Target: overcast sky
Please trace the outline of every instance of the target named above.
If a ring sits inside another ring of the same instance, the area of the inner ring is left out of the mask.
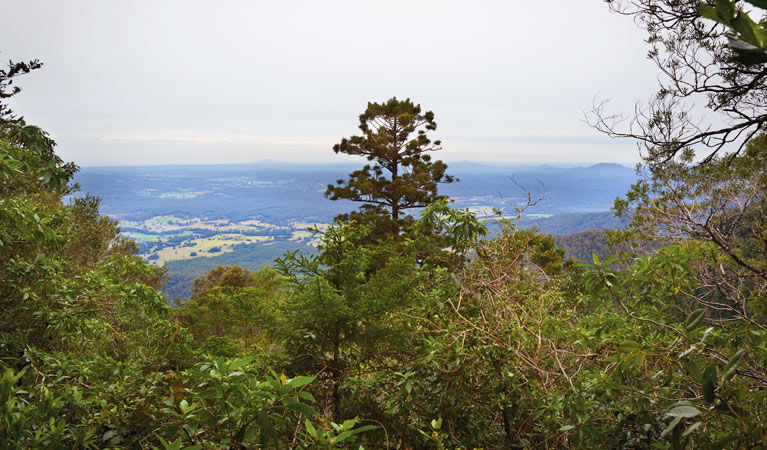
[[[24,91],[10,102],[15,111],[51,133],[59,144],[58,154],[83,166],[249,162],[267,158],[286,161],[340,161],[331,149],[343,137],[356,133],[357,117],[369,102],[408,97],[434,113],[439,127],[433,136],[443,141],[443,151],[435,156],[445,160],[566,163],[635,162],[639,155],[633,142],[607,139],[582,122],[595,97],[612,98],[614,111],[632,112],[634,103],[646,99],[655,91],[657,70],[645,57],[648,49],[643,32],[629,18],[611,14],[601,0],[497,1],[198,1],[47,1],[7,1],[0,19],[0,58],[18,60],[40,59],[45,67],[17,81]]]

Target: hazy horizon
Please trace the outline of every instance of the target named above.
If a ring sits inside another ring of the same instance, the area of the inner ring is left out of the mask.
[[[210,166],[243,165],[274,164],[297,165],[346,166],[356,166],[355,162],[363,165],[371,163],[361,157],[354,160],[350,159],[341,161],[287,161],[268,158],[258,160],[241,162],[201,163],[182,163],[132,164],[88,165],[77,165],[81,169],[89,169],[127,167],[139,167]],[[611,161],[604,161],[581,163],[551,162],[542,161],[520,162],[476,160],[442,160],[450,169],[450,165],[467,164],[474,164],[484,166],[511,167],[536,167],[549,166],[559,168],[586,168],[601,164],[615,164],[626,168],[633,169],[633,164],[620,163]]]

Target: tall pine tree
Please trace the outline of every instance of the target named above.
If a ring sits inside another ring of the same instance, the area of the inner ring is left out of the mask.
[[[328,185],[325,196],[333,200],[344,199],[363,203],[358,212],[339,216],[337,220],[345,221],[350,219],[365,223],[371,223],[381,231],[388,230],[395,232],[401,230],[409,217],[403,215],[407,209],[424,207],[443,197],[438,194],[438,184],[454,182],[454,178],[446,174],[447,165],[440,161],[433,161],[428,153],[442,149],[440,140],[433,141],[427,136],[427,132],[436,130],[437,125],[432,111],[422,112],[421,107],[408,100],[400,101],[395,97],[384,103],[369,103],[364,113],[359,116],[361,134],[344,139],[333,147],[334,152],[363,156],[373,163],[351,173],[348,180],[338,179],[336,185]]]

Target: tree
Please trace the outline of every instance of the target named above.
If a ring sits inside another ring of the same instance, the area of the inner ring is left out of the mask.
[[[648,41],[651,45],[649,57],[661,71],[659,91],[648,104],[637,106],[636,116],[625,126],[626,118],[618,114],[610,114],[605,111],[605,102],[597,104],[588,119],[593,126],[613,137],[627,137],[636,139],[647,160],[653,164],[667,162],[686,153],[697,152],[702,161],[706,162],[723,153],[738,154],[745,148],[745,144],[762,130],[767,122],[767,65],[760,49],[752,43],[766,46],[764,30],[748,17],[735,2],[724,0],[616,0],[609,3],[612,10],[630,16],[649,33]],[[764,1],[750,0],[753,5],[764,6]],[[692,109],[696,101],[706,109]]]
[[[613,136],[635,138],[646,151],[644,168],[640,167],[640,178],[623,199],[616,200],[615,211],[632,219],[628,229],[611,235],[611,239],[647,239],[667,245],[648,257],[638,258],[632,269],[620,273],[607,268],[612,259],[601,262],[594,257],[594,269],[583,277],[586,287],[602,301],[613,301],[643,330],[634,334],[642,339],[619,344],[620,366],[646,367],[673,382],[659,380],[644,390],[657,393],[653,401],[668,408],[663,418],[657,410],[655,419],[668,423],[658,438],[669,440],[673,448],[683,448],[688,443],[711,443],[711,448],[721,448],[737,441],[740,448],[754,448],[765,442],[758,434],[764,420],[752,411],[764,411],[767,374],[763,366],[767,283],[766,174],[767,139],[762,133],[767,120],[767,65],[760,49],[765,45],[763,28],[752,21],[737,2],[722,0],[701,2],[688,0],[632,0],[612,3],[619,12],[632,15],[650,32],[651,57],[662,70],[661,89],[648,106],[639,109],[630,129],[619,131],[614,117],[606,116],[597,108],[594,125]],[[676,334],[675,342],[650,341],[651,334]],[[657,367],[648,366],[644,354],[669,355],[651,362]],[[705,108],[693,109],[695,99],[705,100]],[[707,123],[693,117],[693,112],[709,117]],[[749,1],[752,5],[763,6],[763,2]]]
[[[22,90],[17,86],[13,86],[14,77],[26,74],[43,66],[38,60],[33,60],[28,62],[18,62],[8,61],[8,69],[4,70],[0,70],[0,100],[7,99],[17,94]],[[6,104],[0,103],[0,126],[5,122],[14,120],[15,118],[11,109]]]
[[[422,112],[420,105],[416,105],[408,99],[403,101],[393,98],[384,103],[369,103],[364,113],[359,116],[361,135],[345,138],[333,147],[334,152],[363,156],[374,163],[351,173],[348,180],[338,180],[336,185],[328,185],[325,196],[333,200],[344,199],[364,203],[359,212],[338,217],[342,222],[351,219],[369,223],[387,223],[394,230],[400,231],[404,223],[401,215],[405,210],[424,207],[443,197],[438,195],[438,184],[454,182],[454,178],[445,174],[447,167],[442,161],[432,161],[428,152],[440,150],[440,140],[431,141],[426,133],[437,128],[432,111]]]
[[[285,282],[271,267],[264,267],[255,272],[251,272],[239,266],[223,266],[219,265],[204,275],[195,279],[189,300],[180,304],[177,313],[178,320],[187,328],[198,345],[204,350],[217,355],[230,355],[258,350],[262,354],[272,353],[274,345],[264,338],[264,331],[274,320],[274,310],[282,298]]]

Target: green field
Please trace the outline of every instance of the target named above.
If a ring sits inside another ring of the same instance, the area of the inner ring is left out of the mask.
[[[281,226],[254,219],[237,222],[221,219],[191,218],[181,218],[171,215],[153,217],[143,221],[121,221],[121,225],[139,230],[124,232],[124,236],[139,243],[142,256],[156,265],[163,266],[169,261],[186,260],[197,258],[210,258],[233,251],[237,246],[275,242],[275,237],[268,234],[277,233],[280,241],[301,243],[316,246],[319,240],[309,228],[327,229],[329,225],[304,222],[293,222],[286,226]],[[201,230],[207,230],[217,233],[208,237]]]

